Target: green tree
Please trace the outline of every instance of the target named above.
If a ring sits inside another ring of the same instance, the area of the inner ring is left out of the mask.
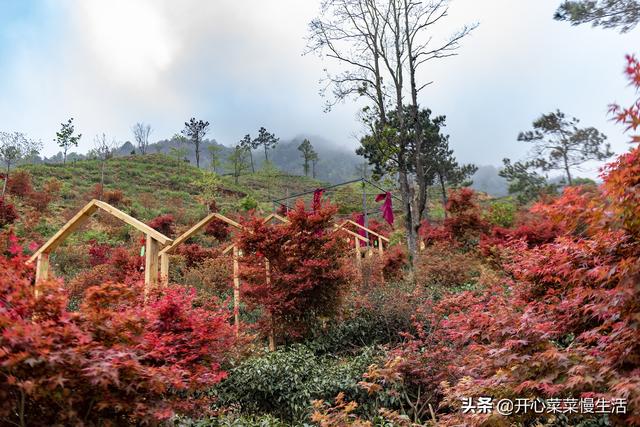
[[[467,186],[471,185],[470,177],[479,169],[474,164],[466,164],[460,165],[454,155],[454,151],[449,148],[449,136],[440,135],[440,141],[435,147],[435,155],[431,160],[439,183],[442,198],[443,206],[447,204],[447,186],[452,187]]]
[[[604,160],[614,155],[610,150],[610,144],[606,142],[607,137],[596,129],[592,127],[578,128],[579,121],[576,117],[569,119],[559,110],[543,115],[533,123],[533,130],[519,133],[518,141],[532,142],[534,144],[531,159],[535,165],[545,171],[556,170],[563,170],[566,176],[568,184],[572,185],[571,169],[591,160]]]
[[[263,127],[261,127],[258,132],[258,136],[254,139],[255,148],[262,146],[264,149],[265,157],[265,161],[269,162],[268,155],[268,151],[275,148],[280,138],[276,138],[274,134],[270,133]]]
[[[518,162],[512,163],[510,159],[506,158],[503,161],[504,167],[499,171],[499,175],[507,180],[509,184],[508,190],[510,194],[515,194],[519,203],[524,204],[536,199],[543,193],[551,193],[555,191],[555,186],[549,184],[546,177],[539,174],[536,170],[536,162],[532,161]]]
[[[195,150],[196,164],[199,169],[200,153],[200,145],[202,142],[204,137],[209,130],[209,121],[197,120],[195,118],[191,118],[189,122],[185,122],[185,128],[181,132],[188,140],[190,143],[194,144]]]
[[[252,173],[255,173],[254,159],[252,154],[253,150],[257,149],[259,146],[256,140],[252,140],[250,134],[246,134],[240,142],[240,146],[246,150],[249,155],[250,160],[250,164]]]
[[[54,141],[62,148],[63,152],[63,164],[66,164],[67,154],[69,148],[73,146],[77,147],[82,134],[74,135],[75,129],[73,123],[74,118],[70,118],[66,123],[62,123],[60,131],[56,133],[56,137]]]
[[[243,174],[249,168],[247,149],[239,144],[235,146],[235,147],[228,159],[228,163],[232,172],[234,179],[234,181],[237,185],[238,183],[239,176]]]
[[[308,176],[310,171],[311,165],[314,159],[317,160],[318,155],[310,141],[308,139],[304,139],[300,145],[296,148],[301,152],[303,159],[303,168],[305,176]],[[313,175],[315,178],[315,173]]]
[[[554,16],[555,20],[568,21],[575,25],[590,23],[594,26],[600,26],[604,28],[619,28],[621,32],[626,32],[634,28],[640,20],[640,1],[636,0],[565,0],[559,7]]]
[[[21,160],[24,156],[28,154],[31,143],[23,133],[19,132],[0,132],[0,158],[4,164],[6,173],[5,174],[2,192],[3,198],[5,194],[10,175],[11,167]]]
[[[217,173],[219,167],[221,163],[220,156],[221,150],[222,152],[222,147],[216,144],[212,144],[207,147],[207,150],[209,155],[210,165],[212,171]]]

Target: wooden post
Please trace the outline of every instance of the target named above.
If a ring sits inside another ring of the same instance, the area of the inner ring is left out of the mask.
[[[361,264],[361,256],[360,243],[359,239],[355,239],[355,246],[356,262],[359,267]]]
[[[275,342],[275,335],[273,317],[272,313],[269,313],[269,320],[270,324],[268,340],[269,342],[269,351],[275,351],[276,347]],[[270,265],[269,260],[265,258],[266,282],[268,286],[271,282],[270,269]]]
[[[236,335],[237,336],[239,335],[240,323],[239,313],[240,295],[239,263],[239,252],[238,248],[234,244],[233,249],[233,278],[234,286],[233,291],[234,313],[234,323]]]
[[[158,285],[158,273],[159,243],[149,235],[146,236],[145,261],[145,294],[147,294],[152,287]]]
[[[49,275],[49,253],[40,253],[37,258],[36,270],[35,285],[35,296],[37,299],[40,295],[39,284],[43,281],[47,280]]]
[[[167,286],[169,282],[169,255],[166,253],[161,253],[160,256],[160,282],[163,286]]]
[[[382,239],[378,238],[378,247],[380,259],[384,257],[384,252]]]

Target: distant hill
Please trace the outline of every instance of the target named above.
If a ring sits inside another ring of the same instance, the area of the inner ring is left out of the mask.
[[[497,167],[490,165],[486,165],[482,166],[478,166],[478,170],[471,178],[473,182],[471,187],[476,190],[484,192],[495,197],[502,197],[508,195],[508,182],[498,174],[499,170]]]

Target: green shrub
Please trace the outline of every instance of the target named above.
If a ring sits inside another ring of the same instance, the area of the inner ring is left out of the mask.
[[[221,407],[238,406],[243,414],[270,414],[288,421],[302,422],[310,415],[312,399],[331,400],[342,390],[350,399],[366,400],[366,393],[357,386],[368,366],[376,361],[376,350],[367,347],[357,356],[342,359],[326,356],[318,356],[310,349],[302,344],[293,346],[246,360],[229,372],[229,377],[211,392],[218,397],[218,403]],[[366,405],[361,409],[366,410]]]
[[[486,215],[486,218],[491,224],[503,227],[511,227],[515,221],[516,208],[515,204],[508,200],[496,200],[491,205]]]

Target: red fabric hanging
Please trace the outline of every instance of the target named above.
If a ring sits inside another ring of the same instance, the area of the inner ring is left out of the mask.
[[[358,224],[362,226],[365,226],[365,217],[363,213],[360,213],[356,218],[357,225]],[[366,238],[367,236],[365,230],[361,229],[363,228],[358,228],[358,234]]]
[[[321,199],[323,194],[325,190],[319,188],[314,191],[313,196],[313,200],[312,207],[313,211],[319,210],[321,206]]]
[[[384,202],[381,208],[382,215],[388,224],[393,225],[394,221],[394,217],[392,205],[392,197],[390,192],[385,192],[387,193],[378,194],[375,199],[376,203],[384,200]]]

